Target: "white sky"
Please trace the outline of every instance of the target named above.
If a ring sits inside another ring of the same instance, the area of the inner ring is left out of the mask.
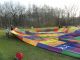
[[[69,7],[73,6],[73,5],[79,9],[80,12],[80,0],[0,0],[0,3],[8,2],[19,3],[22,5],[26,6],[27,7],[30,5],[34,4],[38,6],[49,5],[47,6],[53,7],[64,8],[65,6]],[[77,13],[79,13],[78,11]]]
[[[30,3],[30,5],[34,4],[38,6],[49,5],[47,6],[55,7],[64,8],[64,6],[69,6],[69,7],[73,5],[73,4],[79,7],[80,7],[80,0],[0,0],[1,3],[5,2],[9,2],[10,1],[14,3],[18,2],[23,5],[28,6]]]

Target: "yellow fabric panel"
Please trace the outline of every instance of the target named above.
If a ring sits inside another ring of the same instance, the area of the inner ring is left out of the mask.
[[[15,32],[17,31],[12,30],[11,33],[19,36],[30,36],[26,34],[22,34]]]
[[[69,28],[69,32],[75,32],[73,31],[80,29],[78,27],[72,26],[70,27]]]
[[[25,38],[23,38],[23,41],[32,45],[35,46],[35,45],[32,40]]]
[[[47,34],[47,36],[58,36],[58,34]]]
[[[41,41],[43,40],[32,40],[25,38],[23,38],[23,41],[32,45],[35,46]]]
[[[57,42],[59,40],[54,39],[56,40],[53,39],[49,39],[51,40],[46,40],[39,43],[47,44],[52,42],[53,43]]]
[[[18,35],[18,33],[16,33],[16,32],[12,30],[11,33],[16,34],[14,35]]]
[[[56,46],[60,45],[65,43],[66,42],[56,40],[52,41],[48,40],[50,41],[46,41],[40,42],[40,43],[44,44],[55,47]]]
[[[58,32],[62,32],[63,28],[60,28],[58,31]]]
[[[58,41],[54,43],[48,43],[49,46],[53,46],[54,47],[65,43],[66,42]]]
[[[50,36],[55,36],[56,37],[64,34],[59,34],[53,33],[55,34],[37,34],[37,36],[41,36],[45,37]]]

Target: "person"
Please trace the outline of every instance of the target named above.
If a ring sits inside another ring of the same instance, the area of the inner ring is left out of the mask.
[[[18,31],[20,30],[16,27],[12,30]]]
[[[67,26],[63,26],[63,28],[62,32],[67,33],[68,33],[68,27]]]
[[[11,30],[13,30],[15,28],[12,24],[11,26]]]
[[[8,37],[10,37],[10,30],[8,26],[6,30],[5,30],[7,38]]]
[[[54,29],[54,32],[58,32],[59,27],[58,29],[58,27],[54,27],[53,31]]]
[[[77,25],[77,27],[78,29],[76,30],[80,30],[80,25]]]
[[[16,55],[16,60],[22,60],[24,56],[22,52],[17,52]]]
[[[32,27],[31,25],[31,29],[34,29],[33,25]]]
[[[36,28],[36,32],[40,32],[41,31],[40,28]]]
[[[11,30],[18,31],[20,30],[16,27],[12,25],[11,26]]]

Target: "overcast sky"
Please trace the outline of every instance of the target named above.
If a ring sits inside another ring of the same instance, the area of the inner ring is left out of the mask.
[[[0,0],[1,3],[8,2],[10,1],[14,3],[18,3],[17,2],[21,4],[26,6],[27,7],[30,3],[30,5],[34,4],[38,6],[49,5],[47,6],[55,7],[64,8],[64,6],[68,6],[69,7],[73,5],[78,6],[80,9],[80,0]]]
[[[38,6],[42,6],[47,5],[51,7],[55,7],[54,8],[56,7],[64,9],[65,6],[69,7],[69,8],[73,6],[73,4],[75,8],[76,6],[78,11],[76,11],[77,15],[79,14],[80,10],[80,0],[0,0],[0,3],[8,2],[19,3],[22,5],[26,6],[27,8],[29,5],[33,5],[34,4]]]

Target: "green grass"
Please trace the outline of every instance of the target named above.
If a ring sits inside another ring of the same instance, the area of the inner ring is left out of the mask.
[[[79,60],[79,59],[67,56],[53,52],[43,49],[36,47],[33,46],[25,43],[17,39],[13,38],[7,38],[5,35],[4,31],[2,30],[0,30],[0,59],[2,56],[3,60],[14,60],[14,59],[16,52],[20,52],[24,53],[24,59],[22,60]],[[0,60],[2,60],[1,58]]]

